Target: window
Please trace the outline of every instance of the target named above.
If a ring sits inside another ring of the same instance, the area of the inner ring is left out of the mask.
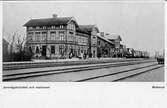
[[[87,38],[83,37],[83,42],[84,46],[86,43],[86,39]]]
[[[61,40],[65,40],[65,37],[64,32],[59,32],[60,41]]]
[[[69,49],[72,54],[74,51],[74,50],[73,46],[70,46]]]
[[[78,55],[80,55],[80,49],[78,49]]]
[[[86,38],[86,44],[88,44],[88,38]]]
[[[61,30],[63,27],[63,25],[60,25]]]
[[[55,40],[56,34],[56,32],[51,32],[51,33],[50,37],[51,35],[51,40]]]
[[[33,32],[29,32],[27,36],[28,41],[34,40],[32,39],[33,37]]]
[[[32,30],[34,28],[32,27],[28,27],[29,30]]]
[[[30,45],[29,49],[30,53],[32,53],[32,49]]]
[[[43,29],[46,29],[46,26],[43,26]]]
[[[98,41],[98,45],[100,45],[100,41]]]
[[[47,32],[42,32],[42,40],[46,40]]]
[[[40,32],[36,32],[35,35],[35,40],[39,41],[40,39]]]
[[[38,27],[37,25],[36,29],[40,29],[39,25]]]
[[[74,41],[74,37],[73,34],[69,34],[69,41]]]
[[[68,24],[67,29],[70,29],[71,24]]]
[[[32,41],[32,35],[29,35],[28,38],[29,41]]]
[[[36,49],[36,53],[39,53],[39,47],[37,45]]]
[[[79,35],[78,40],[79,44],[83,43],[82,42],[82,40],[80,36]]]
[[[51,26],[51,29],[55,29],[55,26]]]
[[[60,40],[60,38],[58,34],[58,33],[55,32],[55,40]]]
[[[83,37],[80,38],[81,44],[83,44]]]
[[[76,43],[78,43],[78,36],[76,36],[75,39]]]
[[[73,41],[76,42],[76,36],[74,34],[73,38]]]
[[[68,36],[68,41],[71,41],[71,35]]]
[[[72,26],[71,29],[74,30],[75,29],[75,25],[74,24],[70,25]]]
[[[64,53],[64,45],[59,45],[59,54],[63,55]]]
[[[75,25],[73,24],[69,24],[68,27],[68,29],[73,30],[75,29]]]
[[[55,46],[51,46],[51,54],[54,54],[55,52]]]

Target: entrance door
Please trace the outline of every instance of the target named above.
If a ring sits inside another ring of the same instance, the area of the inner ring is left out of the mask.
[[[46,56],[46,46],[42,46],[42,56]]]
[[[95,50],[93,50],[93,56],[95,59]]]

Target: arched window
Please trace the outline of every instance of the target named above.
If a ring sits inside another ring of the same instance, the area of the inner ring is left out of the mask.
[[[39,47],[37,45],[36,49],[36,53],[39,53]]]
[[[32,48],[30,46],[29,49],[30,53],[32,53]]]

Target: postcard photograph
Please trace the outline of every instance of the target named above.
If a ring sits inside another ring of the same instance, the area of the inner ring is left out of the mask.
[[[164,66],[165,46],[164,37],[165,39],[164,26],[164,2],[120,2],[98,1],[87,2],[67,1],[62,2],[50,1],[46,2],[42,1],[34,2],[23,2],[3,2],[3,32],[2,30],[3,67],[2,78],[3,82],[164,82]]]

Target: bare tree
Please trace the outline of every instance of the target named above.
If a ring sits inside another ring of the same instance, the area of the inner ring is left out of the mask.
[[[12,41],[10,45],[10,57],[12,58],[10,58],[12,62],[13,60],[13,58],[14,46],[16,33],[15,31],[14,34],[12,36]]]
[[[32,53],[29,51],[30,50],[25,47],[26,41],[26,40],[25,36],[21,35],[16,32],[14,32],[12,36],[12,40],[10,48],[10,53],[11,61],[19,61],[30,60],[32,56]]]

